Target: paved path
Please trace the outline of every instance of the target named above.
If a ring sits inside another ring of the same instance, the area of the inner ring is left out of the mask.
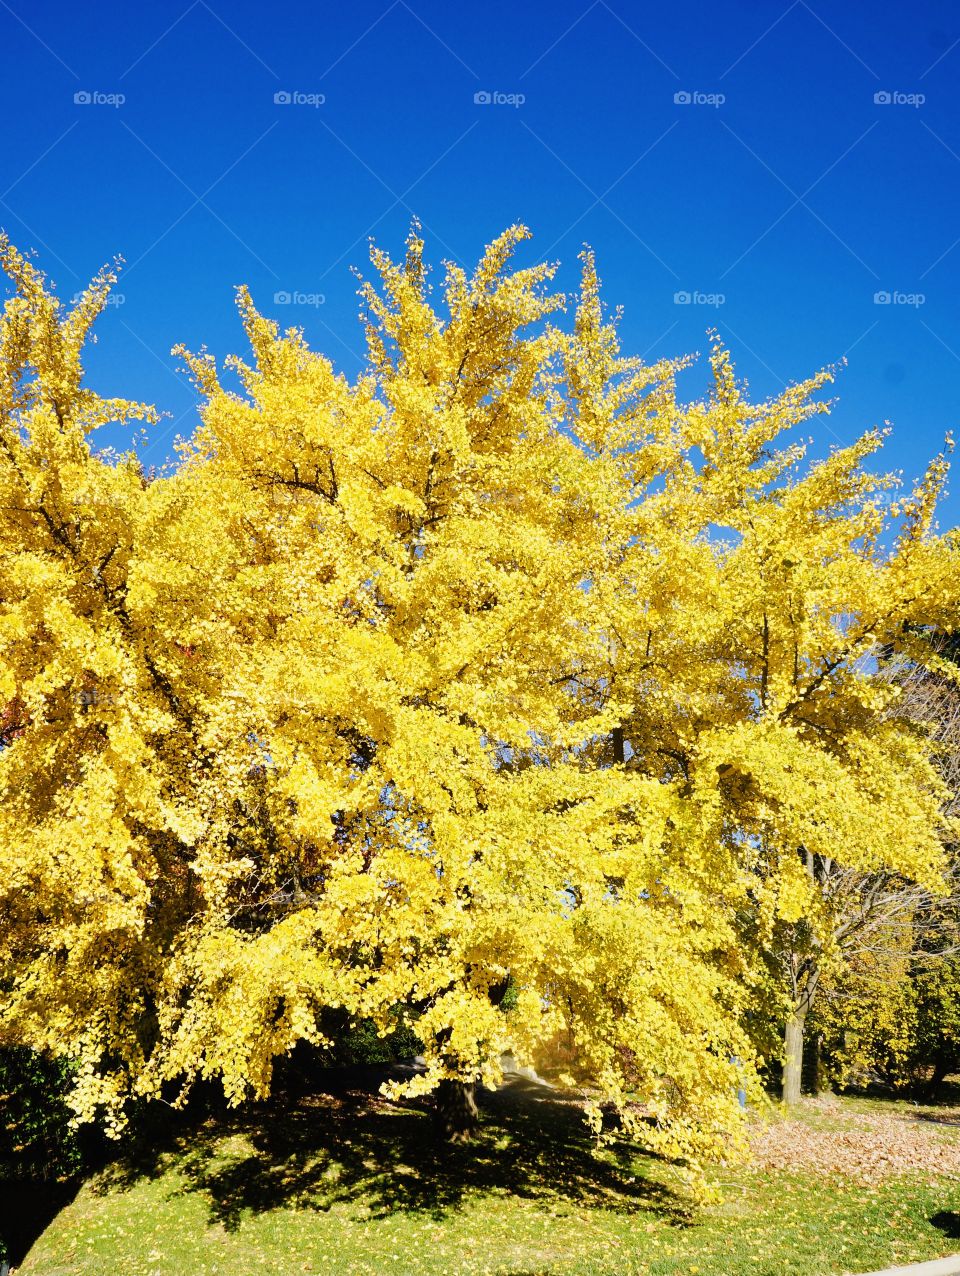
[[[868,1276],[960,1276],[960,1255],[954,1255],[949,1257],[918,1264],[885,1269],[881,1272],[872,1273]]]

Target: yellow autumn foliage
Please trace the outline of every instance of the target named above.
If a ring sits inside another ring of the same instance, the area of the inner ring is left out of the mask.
[[[399,265],[378,249],[361,297],[370,360],[355,382],[260,313],[242,289],[238,308],[252,354],[221,369],[208,354],[182,353],[203,398],[202,419],[173,473],[148,479],[133,457],[98,453],[90,435],[104,423],[152,417],[149,408],[99,397],[82,382],[80,351],[114,276],[102,273],[72,310],[60,306],[33,265],[4,242],[1,259],[15,287],[0,325],[0,945],[0,1034],[77,1060],[76,1112],[118,1125],[130,1095],[173,1095],[197,1077],[219,1077],[232,1101],[269,1092],[273,1061],[302,1039],[320,1041],[319,1012],[336,1006],[389,1030],[397,1005],[414,1012],[429,1066],[406,1090],[428,1092],[444,1077],[496,1082],[503,1049],[526,1061],[562,1040],[569,1081],[624,1112],[626,1127],[657,1150],[696,1163],[736,1153],[741,1143],[737,1086],[755,1064],[742,1021],[756,976],[736,922],[749,909],[767,926],[813,909],[800,848],[866,869],[886,866],[935,886],[942,869],[942,792],[922,737],[890,709],[895,690],[874,676],[880,647],[907,648],[918,625],[953,626],[960,587],[957,545],[931,525],[944,460],[890,512],[890,480],[864,468],[882,441],[876,432],[812,465],[795,431],[820,411],[825,372],[754,405],[714,339],[709,396],[684,405],[675,387],[686,360],[647,364],[623,356],[588,253],[569,325],[547,265],[514,269],[510,258],[528,232],[515,226],[491,244],[472,275],[452,264],[434,293],[416,230]],[[505,1010],[492,994],[508,977],[517,994]]]

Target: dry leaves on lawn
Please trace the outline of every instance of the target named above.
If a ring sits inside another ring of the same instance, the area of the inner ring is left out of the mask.
[[[755,1128],[751,1133],[755,1170],[781,1170],[798,1169],[871,1182],[906,1173],[923,1173],[960,1178],[960,1142],[945,1131],[960,1124],[960,1113],[943,1112],[932,1118],[917,1112],[901,1111],[896,1113],[859,1113],[848,1128],[819,1128],[803,1120],[789,1119],[771,1122]],[[812,1101],[831,1117],[834,1111],[829,1100]]]

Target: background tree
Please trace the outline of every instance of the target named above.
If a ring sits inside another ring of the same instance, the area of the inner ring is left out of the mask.
[[[958,1025],[958,919],[957,844],[949,845],[943,889],[938,893],[891,873],[863,874],[825,866],[822,885],[833,921],[831,938],[832,964],[823,982],[824,1003],[816,1015],[827,1039],[833,1078],[840,1081],[871,1073],[900,1088],[925,1083],[933,1096],[946,1075],[960,1064]],[[957,636],[937,630],[922,630],[912,635],[913,647],[924,655],[922,664],[911,654],[886,654],[879,668],[898,693],[889,711],[931,742],[933,761],[945,785],[944,814],[954,821],[960,813],[960,691],[958,687]]]

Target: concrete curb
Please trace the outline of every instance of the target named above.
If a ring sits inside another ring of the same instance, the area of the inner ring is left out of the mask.
[[[918,1264],[888,1268],[882,1271],[866,1274],[866,1276],[960,1276],[960,1254]]]

